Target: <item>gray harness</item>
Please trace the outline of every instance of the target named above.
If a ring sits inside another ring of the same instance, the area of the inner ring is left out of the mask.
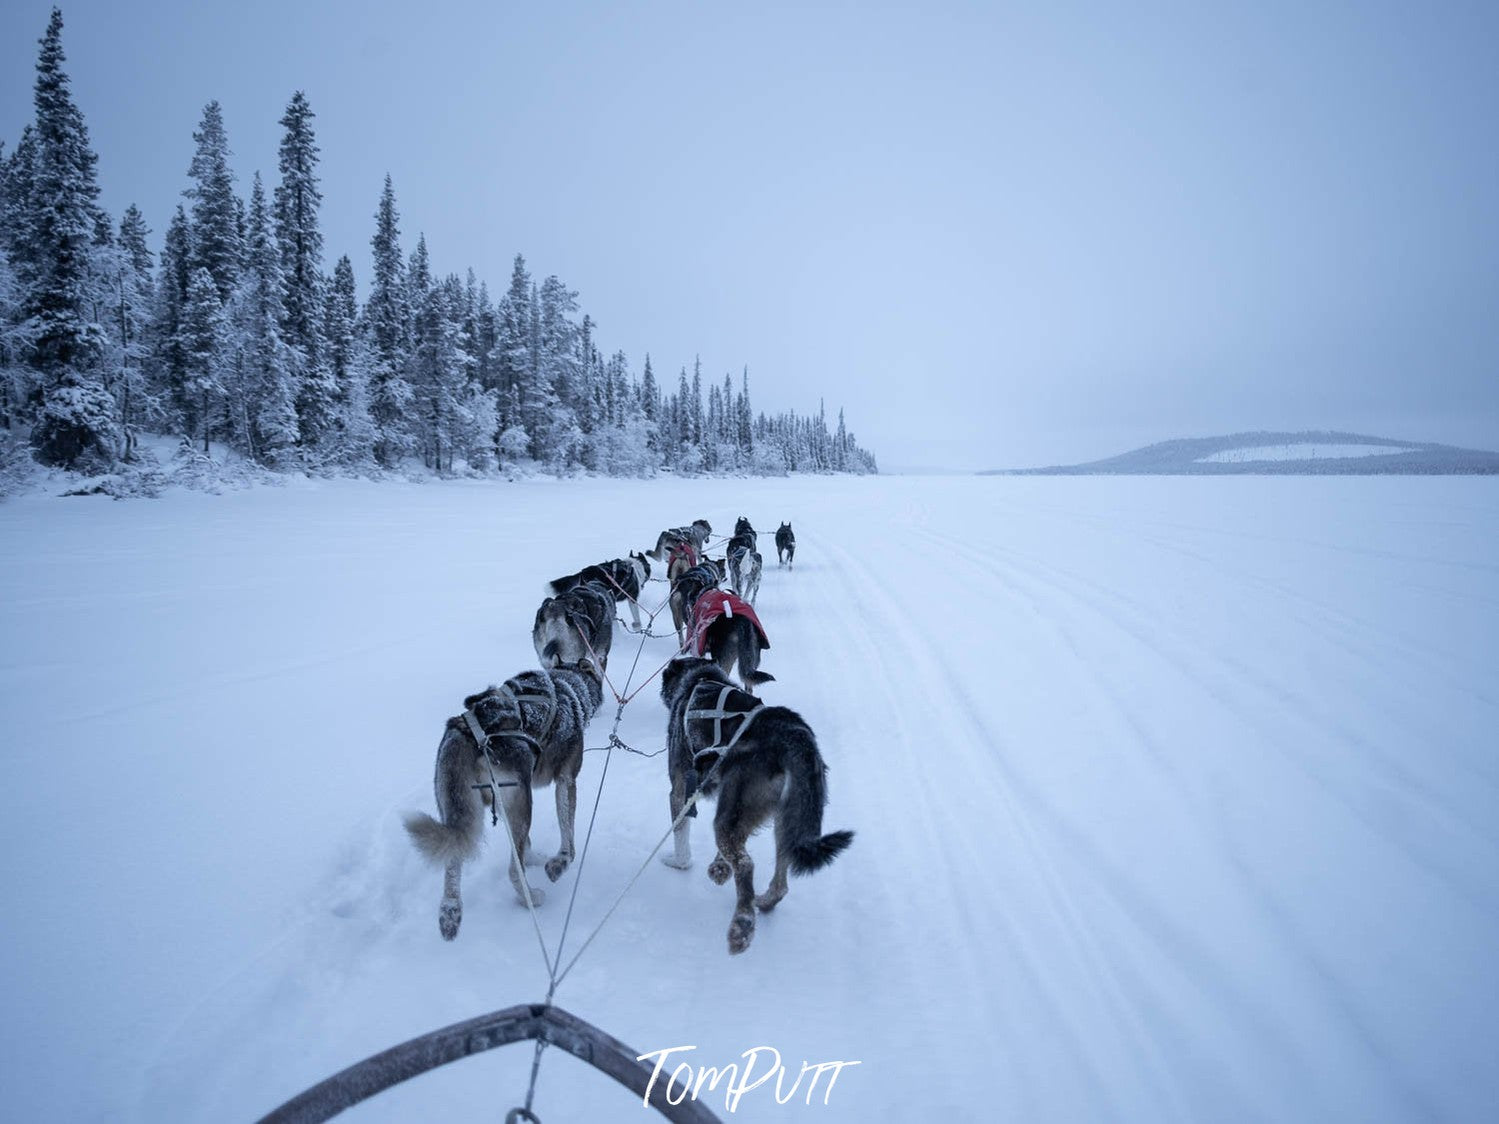
[[[687,709],[683,718],[683,732],[691,744],[692,732],[689,724],[694,720],[713,721],[713,739],[711,743],[695,751],[692,758],[695,764],[706,756],[717,757],[728,754],[741,739],[765,705],[756,698],[753,706],[745,709],[728,709],[726,704],[732,694],[749,694],[729,685],[723,685],[712,708]],[[735,719],[742,720],[738,728],[724,741],[724,723]],[[694,689],[691,699],[695,700],[699,691],[710,684],[703,684]]]
[[[557,704],[555,685],[549,676],[541,674],[540,678],[546,689],[545,693],[516,688],[519,676],[506,681],[502,686],[486,694],[486,698],[500,698],[514,705],[514,725],[500,727],[490,731],[485,730],[472,706],[461,716],[480,751],[492,760],[491,739],[503,737],[516,739],[528,745],[533,755],[533,767],[539,762],[542,755],[542,743],[548,740],[555,720]],[[526,731],[522,702],[545,706],[545,718],[540,739]]]

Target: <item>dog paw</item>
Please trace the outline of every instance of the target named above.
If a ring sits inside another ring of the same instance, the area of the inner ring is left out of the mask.
[[[438,921],[441,934],[444,940],[452,941],[456,936],[461,922],[462,912],[462,905],[460,900],[455,898],[443,898],[440,904]]]
[[[687,870],[691,868],[692,863],[690,857],[679,858],[674,855],[668,854],[661,857],[661,862],[669,867],[680,870]]]
[[[544,891],[536,887],[529,887],[530,898],[532,903],[537,906],[541,905],[545,897]],[[526,906],[526,897],[524,891],[516,890],[516,896],[517,900],[522,906]]]
[[[546,861],[545,866],[545,873],[552,882],[556,882],[566,870],[570,862],[570,857],[558,855]]]
[[[748,948],[753,938],[755,926],[755,919],[753,914],[735,914],[728,931],[728,948],[731,955],[742,953]]]
[[[784,896],[784,893],[775,893],[768,891],[754,899],[758,910],[765,913],[769,913],[777,906]]]
[[[728,863],[722,856],[717,856],[709,866],[707,872],[710,879],[717,885],[722,885],[731,877],[732,869]]]

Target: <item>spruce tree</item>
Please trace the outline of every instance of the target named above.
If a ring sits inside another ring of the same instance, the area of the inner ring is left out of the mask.
[[[376,216],[377,228],[372,240],[373,264],[371,296],[366,306],[365,322],[369,336],[372,363],[369,392],[369,411],[376,430],[375,454],[379,463],[387,467],[395,465],[410,448],[412,439],[405,418],[412,391],[404,376],[408,320],[404,266],[400,251],[398,221],[391,178],[387,174]]]
[[[112,463],[116,441],[113,402],[103,386],[98,366],[107,339],[99,324],[88,317],[87,302],[92,253],[98,222],[96,164],[82,115],[72,101],[61,42],[62,16],[54,7],[38,58],[35,91],[36,126],[26,236],[31,246],[26,311],[35,322],[29,359],[41,378],[42,410],[30,437],[38,459],[48,464],[98,469]]]
[[[190,277],[182,334],[186,370],[185,393],[190,405],[190,429],[201,440],[204,453],[209,452],[211,436],[222,428],[228,343],[228,321],[214,281],[206,267],[199,266]]]
[[[246,451],[267,466],[285,469],[295,463],[299,434],[295,379],[296,354],[281,333],[286,320],[283,299],[285,288],[280,247],[271,227],[271,219],[259,173],[254,178],[246,231],[246,259],[236,303],[237,382],[231,413],[248,423],[240,430],[248,434],[250,446]]]
[[[303,92],[295,92],[280,123],[285,131],[279,149],[280,182],[274,192],[275,229],[283,284],[283,336],[296,355],[296,401],[301,440],[310,459],[319,460],[330,453],[324,446],[334,439],[337,387],[328,365],[322,333],[322,237],[319,227],[320,190],[317,172],[318,152],[311,124],[314,115]]]
[[[217,101],[212,101],[205,106],[199,129],[194,134],[196,149],[188,172],[194,183],[183,193],[191,202],[191,269],[204,268],[213,279],[221,304],[228,300],[233,291],[243,256],[241,205],[234,193],[234,177],[229,165],[230,152],[221,109]]]

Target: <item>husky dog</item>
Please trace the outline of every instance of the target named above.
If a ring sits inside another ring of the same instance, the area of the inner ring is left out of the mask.
[[[727,563],[730,580],[736,592],[752,605],[758,593],[762,573],[763,561],[761,554],[752,548],[736,547],[731,541],[727,555]]]
[[[697,565],[685,571],[672,582],[670,601],[675,628],[680,647],[685,645],[684,626],[690,623],[693,607],[699,596],[708,590],[717,588],[725,573],[725,564],[720,560],[706,559]]]
[[[734,532],[727,545],[726,554],[730,578],[736,592],[742,596],[746,596],[746,578],[753,582],[755,593],[758,589],[759,568],[753,560],[759,557],[756,551],[757,535],[747,517],[741,516],[736,521]],[[747,596],[752,603],[754,596],[753,592]]]
[[[463,863],[476,852],[483,830],[483,808],[500,800],[522,864],[531,858],[532,791],[555,781],[555,800],[561,838],[559,851],[544,863],[547,876],[555,883],[574,857],[576,782],[584,756],[583,731],[602,701],[601,676],[590,662],[542,671],[527,671],[464,700],[465,715],[448,719],[437,752],[434,784],[439,820],[418,811],[405,816],[405,826],[421,855],[445,866],[444,890],[439,909],[439,927],[444,940],[455,938],[462,916],[460,882]],[[509,864],[509,876],[518,898],[540,904],[543,892],[526,884],[524,873],[512,853]]]
[[[664,560],[664,552],[674,545],[685,542],[691,544],[695,553],[700,555],[712,529],[707,519],[697,519],[689,526],[670,529],[661,532],[655,548],[648,553],[653,559],[660,561]]]
[[[587,659],[595,659],[601,670],[607,669],[607,660],[612,641],[615,597],[603,582],[587,582],[567,590],[559,596],[546,598],[538,610],[533,625],[533,644],[543,667],[555,667],[565,664],[575,664]]]
[[[553,595],[560,595],[573,588],[590,582],[602,585],[610,591],[616,603],[628,599],[634,628],[639,632],[640,624],[638,598],[650,575],[650,561],[644,553],[630,551],[628,559],[616,559],[590,566],[576,573],[553,580],[548,587]]]
[[[775,536],[775,541],[778,554],[778,565],[783,565],[791,567],[794,556],[796,539],[791,524],[784,521],[777,530]]]
[[[663,673],[661,695],[669,710],[667,740],[675,850],[664,862],[681,870],[691,866],[689,826],[682,810],[700,785],[704,796],[718,795],[713,827],[718,852],[708,869],[709,878],[721,885],[733,874],[737,895],[728,937],[729,953],[740,953],[750,945],[755,929],[755,909],[769,913],[787,893],[787,873],[810,874],[831,863],[853,840],[852,830],[822,834],[823,809],[827,801],[826,768],[812,731],[800,716],[786,707],[766,706],[738,693],[721,670],[709,660],[689,657],[673,661]],[[753,865],[745,847],[748,837],[768,819],[775,818],[776,870],[763,895],[754,896]]]
[[[692,608],[692,628],[688,646],[694,655],[706,656],[714,661],[726,675],[736,666],[745,691],[752,696],[757,685],[774,680],[774,676],[758,670],[761,651],[770,647],[768,636],[750,604],[738,596],[712,589],[701,594]]]

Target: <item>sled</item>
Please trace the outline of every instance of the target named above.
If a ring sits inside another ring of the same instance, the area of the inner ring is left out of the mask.
[[[674,1124],[719,1124],[717,1116],[686,1094],[675,1105],[666,1099],[667,1081],[650,1082],[654,1068],[637,1060],[638,1052],[589,1023],[556,1006],[525,1003],[444,1027],[366,1058],[302,1092],[262,1118],[259,1124],[317,1124],[395,1085],[449,1063],[501,1046],[532,1039],[560,1048],[603,1072],[645,1102],[649,1087],[649,1105]],[[538,1120],[529,1110],[515,1109],[506,1119]]]

